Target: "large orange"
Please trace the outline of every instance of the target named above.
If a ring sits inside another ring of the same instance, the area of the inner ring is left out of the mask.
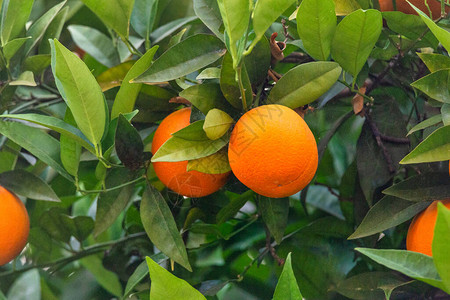
[[[230,172],[222,174],[208,174],[196,171],[186,172],[188,161],[181,161],[179,162],[154,162],[153,166],[158,177],[165,186],[179,194],[188,197],[202,197],[213,193],[220,189],[226,182]],[[153,154],[171,137],[171,134],[189,125],[191,110],[190,108],[185,108],[172,113],[163,120],[156,131],[153,140],[151,150]]]
[[[244,114],[236,124],[231,134],[228,155],[232,171],[241,182],[254,191],[264,196],[275,198],[279,198],[292,195],[304,188],[313,178],[317,169],[318,161],[318,152],[315,138],[305,121],[294,111],[286,106],[278,105],[264,105],[253,109]]]
[[[435,0],[410,0],[409,2],[411,3],[429,16],[430,16],[429,11],[425,3],[427,1],[429,7],[432,13],[432,18],[435,19],[439,18],[441,14],[441,3]],[[396,0],[396,10],[408,14],[417,14],[413,8],[404,0]],[[393,0],[379,0],[380,8],[381,11],[393,11],[394,9]],[[446,10],[448,13],[449,9],[447,6]]]
[[[28,214],[23,202],[12,193],[0,186],[0,266],[9,262],[19,255],[25,246],[27,242],[30,227]]]
[[[442,202],[447,208],[450,208],[450,199],[440,201],[435,201],[425,210],[419,214],[415,217],[410,225],[407,235],[406,246],[407,250],[422,253],[427,255],[432,256],[432,244],[437,216],[437,206],[438,202]]]

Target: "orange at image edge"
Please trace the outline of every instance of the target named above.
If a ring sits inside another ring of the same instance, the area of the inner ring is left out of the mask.
[[[28,214],[25,206],[20,199],[6,189],[0,186],[0,266],[7,264],[20,254],[27,242],[30,226]]]
[[[407,235],[406,246],[407,250],[421,253],[432,257],[432,244],[437,216],[437,206],[438,202],[442,202],[446,207],[450,209],[450,199],[446,199],[448,200],[435,201],[426,209],[415,217],[410,225]]]
[[[396,10],[402,12],[406,14],[417,14],[415,10],[408,4],[406,0],[396,0]],[[428,5],[432,13],[432,19],[436,19],[440,17],[441,13],[441,5],[439,1],[433,0],[428,0]],[[425,13],[430,17],[429,11],[425,3],[425,0],[409,0],[409,2]],[[380,10],[383,11],[394,11],[393,0],[379,0]],[[446,12],[450,11],[450,7],[446,7]]]

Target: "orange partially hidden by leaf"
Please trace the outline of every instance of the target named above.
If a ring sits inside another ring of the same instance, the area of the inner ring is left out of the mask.
[[[19,255],[25,246],[27,242],[30,226],[27,210],[21,200],[12,193],[0,186],[0,266],[9,262]]]
[[[162,183],[170,189],[179,194],[188,197],[202,197],[213,193],[220,189],[226,182],[230,172],[219,174],[207,174],[193,170],[188,172],[187,169],[188,161],[181,161],[179,162],[153,162],[153,166],[156,174]],[[153,154],[172,136],[171,134],[176,132],[189,125],[191,110],[190,108],[185,108],[172,113],[163,120],[156,131],[153,139],[151,151]]]
[[[425,210],[419,214],[415,217],[410,225],[407,235],[406,246],[407,250],[417,252],[428,255],[428,256],[432,256],[432,244],[437,216],[437,206],[438,202],[442,202],[446,207],[450,209],[450,199],[440,201],[435,201]]]
[[[433,0],[410,0],[409,2],[425,13],[430,17],[429,8],[432,14],[432,18],[435,19],[439,18],[441,14],[441,5],[439,1]],[[415,10],[408,4],[406,0],[396,0],[396,10],[408,14],[417,14]],[[393,0],[379,0],[380,8],[381,11],[393,11],[394,9]],[[447,6],[446,8],[446,12],[449,12],[450,10]],[[426,2],[429,6],[427,8]]]
[[[318,164],[318,152],[315,139],[307,124],[294,110],[282,105],[263,105],[249,111],[240,118],[232,132],[229,145],[228,156],[232,171],[241,182],[257,193],[267,197],[280,198],[292,195],[304,188],[314,177]]]

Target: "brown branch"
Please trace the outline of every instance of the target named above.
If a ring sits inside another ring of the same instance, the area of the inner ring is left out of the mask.
[[[384,141],[392,143],[403,144],[409,144],[410,142],[408,138],[400,138],[396,137],[388,136],[381,134],[380,133],[380,138]]]
[[[288,30],[289,26],[286,25],[286,20],[283,18],[281,21],[281,23],[283,28],[283,32],[285,36],[284,44],[285,43],[286,43],[288,39],[292,40],[296,40],[289,34]]]
[[[269,251],[272,256],[277,262],[279,266],[284,265],[285,261],[285,260],[279,257],[276,252],[271,242],[271,235],[269,230],[267,226],[263,226],[265,227],[266,237],[266,247]]]

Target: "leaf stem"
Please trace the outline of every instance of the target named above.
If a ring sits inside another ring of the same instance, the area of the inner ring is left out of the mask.
[[[238,82],[239,87],[241,95],[242,105],[243,111],[246,112],[247,110],[247,105],[245,91],[246,93],[242,80],[242,62],[236,69],[237,76]]]
[[[145,179],[144,177],[140,177],[138,178],[123,184],[107,189],[97,190],[85,190],[79,189],[79,192],[87,194],[98,193],[102,193],[111,191],[116,190],[121,188],[135,183]]]

